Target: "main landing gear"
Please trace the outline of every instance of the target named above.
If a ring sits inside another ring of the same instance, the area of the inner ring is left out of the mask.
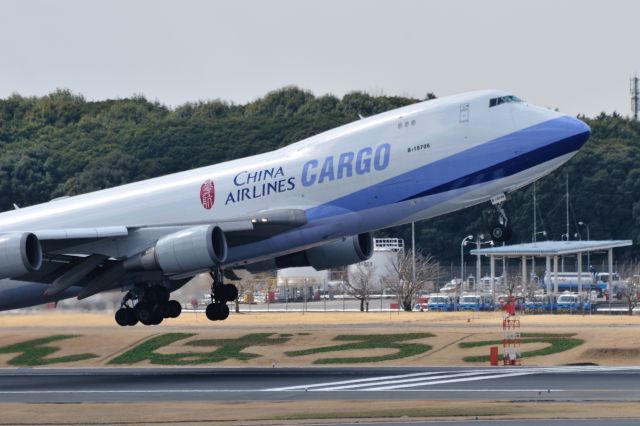
[[[139,322],[145,325],[157,325],[167,318],[176,318],[180,315],[182,308],[179,302],[170,299],[170,293],[168,288],[158,285],[147,287],[138,287],[128,292],[123,299],[121,303],[121,308],[116,311],[115,318],[116,322],[121,326],[134,326]],[[133,302],[137,299],[137,303]]]
[[[217,269],[210,273],[213,280],[211,288],[211,297],[212,303],[207,306],[206,311],[207,318],[212,321],[225,320],[229,315],[229,309],[226,303],[235,300],[238,296],[238,290],[236,286],[232,284],[223,284],[223,274],[221,269]]]
[[[491,226],[490,233],[491,238],[495,243],[499,243],[508,241],[511,237],[512,232],[508,224],[508,219],[504,210],[502,207],[504,202],[506,201],[506,195],[502,193],[490,199],[492,204],[497,209],[498,213],[498,223]]]

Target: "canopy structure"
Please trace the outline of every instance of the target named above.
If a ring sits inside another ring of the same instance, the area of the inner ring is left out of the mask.
[[[558,294],[558,262],[560,257],[567,256],[577,256],[577,268],[578,292],[582,291],[582,254],[587,253],[604,251],[608,253],[608,267],[609,277],[613,276],[613,248],[632,246],[632,240],[605,240],[601,241],[587,240],[578,240],[574,241],[546,241],[504,246],[498,246],[471,250],[471,254],[478,256],[486,256],[490,257],[491,281],[495,283],[495,259],[507,257],[520,257],[522,261],[522,277],[523,285],[526,285],[527,269],[527,257],[545,257],[546,261],[545,283],[551,283],[551,273],[553,273],[553,292]],[[493,284],[492,291],[495,295],[495,284]],[[553,257],[553,271],[550,264]],[[611,278],[607,285],[611,287]]]
[[[535,256],[539,257],[552,256],[561,256],[576,255],[582,253],[601,251],[606,251],[614,248],[632,246],[632,240],[605,240],[601,241],[585,240],[578,240],[576,241],[546,241],[513,245],[505,246],[497,246],[489,248],[477,249],[471,250],[471,254],[489,256],[491,255],[513,257],[526,256]]]

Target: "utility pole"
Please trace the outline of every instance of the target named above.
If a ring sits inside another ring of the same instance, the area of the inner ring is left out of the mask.
[[[536,207],[537,209],[536,202],[536,182],[534,182],[533,185],[533,236],[532,240],[535,244],[537,237],[537,220]],[[532,256],[531,259],[531,276],[532,278],[535,271],[535,256]]]
[[[567,172],[566,177],[566,237],[568,242],[570,240],[570,236],[569,231],[570,233],[569,224],[569,177]]]
[[[536,243],[537,225],[536,204],[536,182],[534,182],[533,185],[533,235],[532,242]]]
[[[630,79],[631,106],[632,111],[634,120],[638,122],[638,114],[640,102],[640,90],[639,79],[637,75]]]
[[[416,267],[415,246],[415,222],[411,221],[412,247],[412,279],[413,285],[415,285],[416,277],[415,270],[416,272]]]

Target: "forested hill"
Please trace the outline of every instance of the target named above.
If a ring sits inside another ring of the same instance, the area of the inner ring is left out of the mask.
[[[419,101],[400,97],[374,96],[357,92],[347,94],[341,99],[331,96],[316,97],[309,92],[296,88],[283,88],[245,105],[236,105],[219,101],[189,103],[173,109],[140,97],[125,99],[90,102],[63,89],[43,97],[23,97],[16,95],[0,100],[0,210],[10,209],[13,203],[24,206],[40,203],[62,195],[72,195],[272,150],[339,125],[367,116]],[[571,233],[577,232],[577,221],[588,223],[593,239],[633,238],[636,243],[640,238],[640,125],[617,115],[603,115],[587,120],[593,131],[591,139],[574,159],[552,175],[538,182],[538,230],[545,229],[550,238],[557,239],[565,232],[564,175],[569,174],[571,209]],[[488,204],[417,224],[418,242],[422,250],[434,253],[443,261],[457,259],[460,241],[465,235],[482,232],[493,211]],[[528,187],[513,194],[506,207],[519,241],[530,241],[533,227],[532,189]],[[408,227],[385,231],[389,235],[409,238]],[[628,255],[640,255],[640,251],[628,251]]]

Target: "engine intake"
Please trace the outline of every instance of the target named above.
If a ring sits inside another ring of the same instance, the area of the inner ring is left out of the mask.
[[[151,247],[140,253],[125,260],[124,264],[125,270],[160,270],[167,275],[178,275],[206,270],[225,261],[227,254],[227,245],[226,238],[222,229],[214,225],[204,225],[190,228],[167,235],[161,238]]]
[[[15,278],[30,272],[39,270],[42,264],[42,250],[40,242],[36,235],[25,232],[0,235],[0,278]]]

